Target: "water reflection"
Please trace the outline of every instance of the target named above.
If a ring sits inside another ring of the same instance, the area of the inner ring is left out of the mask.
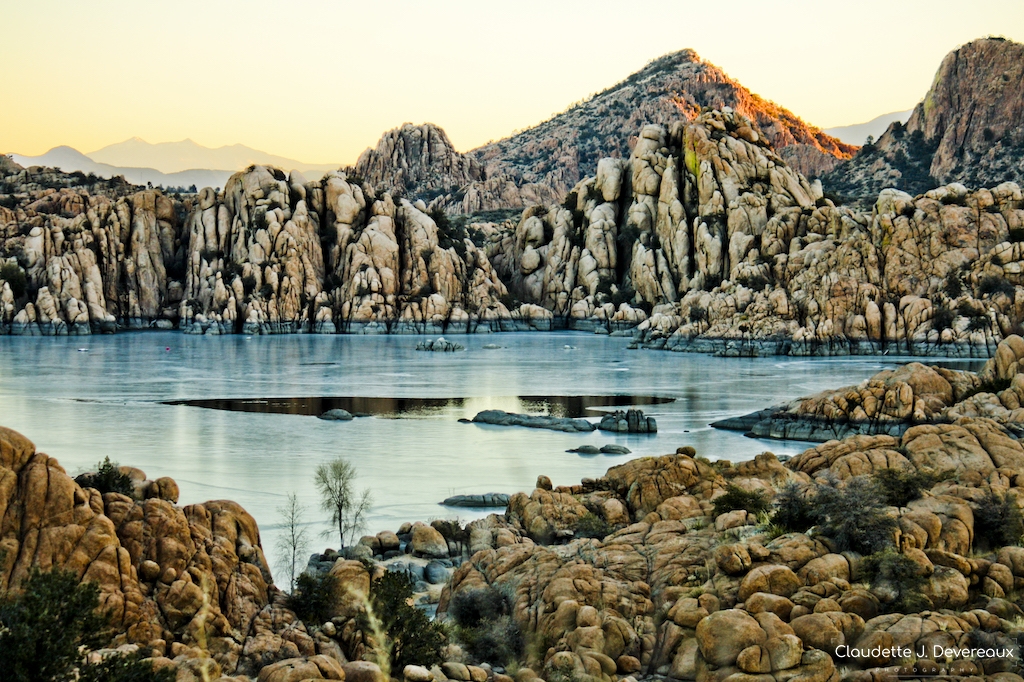
[[[640,395],[596,395],[574,396],[555,395],[551,396],[501,396],[442,398],[369,397],[357,396],[322,397],[195,399],[164,401],[167,405],[182,405],[211,409],[242,412],[318,416],[332,409],[343,409],[357,416],[373,416],[389,418],[410,418],[454,415],[459,418],[470,418],[483,410],[498,409],[510,412],[572,418],[579,418],[596,415],[610,408],[657,405],[674,402],[674,398]]]

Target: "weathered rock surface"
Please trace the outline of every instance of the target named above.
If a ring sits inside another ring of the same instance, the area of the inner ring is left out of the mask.
[[[0,427],[0,589],[16,589],[34,566],[46,570],[60,568],[99,586],[101,607],[110,614],[116,643],[133,643],[174,654],[182,667],[189,660],[207,659],[226,674],[256,674],[263,666],[280,659],[317,654],[317,644],[291,612],[283,608],[261,548],[259,532],[252,517],[234,502],[220,501],[176,507],[177,489],[168,478],[148,482],[140,471],[135,498],[77,485],[54,459],[36,451],[32,443],[14,431]]]
[[[486,493],[484,494],[466,494],[456,495],[445,499],[441,504],[445,506],[485,508],[492,507],[499,507],[503,508],[507,506],[510,495],[503,493]]]
[[[631,409],[624,411],[617,411],[604,415],[598,425],[598,430],[625,433],[657,433],[657,427],[656,420],[652,417],[646,417],[642,410]]]
[[[182,269],[187,253],[187,237],[183,223],[191,202],[127,184],[120,179],[107,181],[36,167],[21,169],[14,164],[5,164],[0,182],[9,192],[14,208],[0,208],[0,263],[21,271],[15,281],[7,282],[0,275],[0,334],[39,335],[85,334],[151,326],[162,320],[172,326],[182,294]]]

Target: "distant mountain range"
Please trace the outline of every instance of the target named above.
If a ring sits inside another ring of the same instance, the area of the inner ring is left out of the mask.
[[[824,129],[825,133],[846,143],[852,145],[860,146],[865,144],[869,136],[875,139],[879,138],[893,122],[898,121],[902,124],[907,122],[913,112],[912,110],[893,112],[876,117],[868,122]]]
[[[311,164],[275,155],[238,144],[216,148],[203,147],[191,140],[153,144],[134,137],[123,142],[107,146],[87,154],[68,146],[56,147],[39,156],[10,155],[21,166],[53,166],[67,172],[93,173],[104,178],[120,175],[133,184],[169,187],[223,187],[232,174],[251,165],[268,165],[287,170],[297,170],[314,178],[340,166],[332,164]]]

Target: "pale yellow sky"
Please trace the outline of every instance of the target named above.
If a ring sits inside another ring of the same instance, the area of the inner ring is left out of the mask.
[[[210,147],[237,143],[311,163],[349,163],[386,130],[406,122],[433,122],[445,128],[457,148],[467,150],[543,120],[572,102],[615,83],[660,54],[690,47],[754,91],[822,128],[862,122],[881,114],[912,107],[926,91],[942,57],[959,44],[993,33],[1024,42],[1023,0],[733,0],[727,4],[698,1],[519,0],[512,2],[444,0],[363,2],[219,0],[161,2],[0,0],[0,151],[36,155],[63,143],[86,152],[135,136],[154,143],[189,138]]]

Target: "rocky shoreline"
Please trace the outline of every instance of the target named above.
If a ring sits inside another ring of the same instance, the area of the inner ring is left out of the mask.
[[[667,680],[868,682],[946,669],[947,679],[1021,681],[1020,657],[978,654],[942,659],[931,649],[1012,649],[1024,635],[1024,520],[1024,448],[1012,428],[1024,418],[1024,339],[1011,335],[979,373],[919,365],[885,371],[856,387],[828,391],[790,404],[797,414],[855,421],[862,412],[885,426],[910,424],[900,435],[856,435],[828,441],[783,463],[768,451],[745,463],[710,462],[686,445],[663,457],[642,457],[611,468],[601,477],[562,487],[539,475],[535,490],[508,496],[504,511],[464,525],[455,521],[411,522],[312,557],[307,571],[337,580],[337,599],[327,620],[303,622],[289,609],[287,596],[274,585],[254,520],[237,505],[222,501],[177,508],[178,486],[172,479],[149,481],[139,469],[122,469],[132,480],[131,494],[98,493],[90,476],[73,480],[21,435],[0,429],[0,588],[18,587],[32,566],[61,567],[97,584],[117,630],[110,646],[141,652],[159,666],[177,669],[178,682],[319,679],[487,682]],[[367,590],[390,571],[411,577],[415,601],[447,622],[463,618],[466,603],[492,609],[483,621],[454,628],[441,665],[388,670],[361,615]],[[520,647],[495,659],[474,637],[498,621]],[[737,421],[757,425],[771,410]],[[498,495],[479,495],[479,503],[499,503]]]

